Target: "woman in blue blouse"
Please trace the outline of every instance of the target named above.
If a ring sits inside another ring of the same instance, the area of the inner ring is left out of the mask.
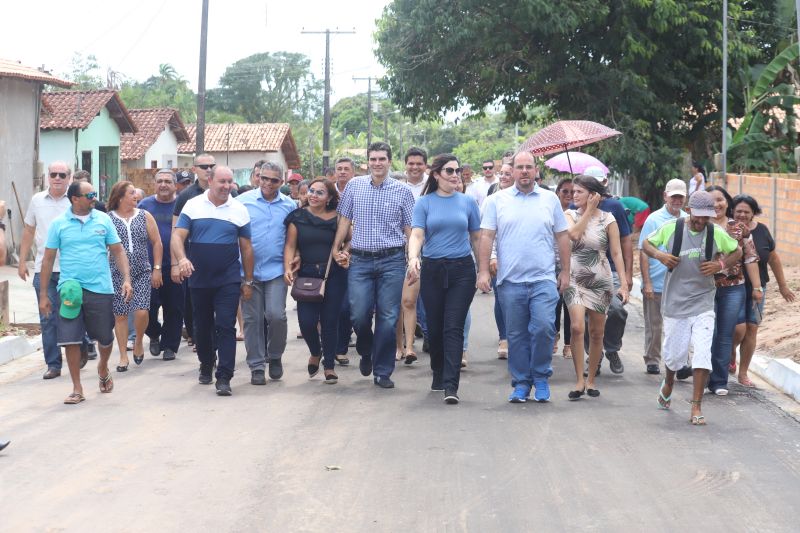
[[[411,237],[408,248],[409,259],[407,275],[411,283],[420,280],[420,293],[426,310],[430,350],[431,366],[433,372],[432,391],[444,391],[446,404],[457,404],[459,399],[457,394],[461,367],[465,320],[475,292],[476,275],[475,264],[470,251],[477,246],[480,224],[479,210],[475,200],[457,191],[461,170],[458,160],[453,154],[443,154],[434,159],[427,182],[413,212]]]

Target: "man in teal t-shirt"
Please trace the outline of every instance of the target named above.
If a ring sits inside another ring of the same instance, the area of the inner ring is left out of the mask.
[[[677,256],[671,254],[676,234],[677,219],[667,222],[647,237],[643,244],[645,254],[657,260],[669,269],[665,277],[662,304],[664,338],[662,354],[666,370],[666,377],[660,388],[658,401],[663,410],[670,407],[676,371],[687,364],[690,345],[694,349],[692,362],[694,386],[690,421],[695,425],[706,425],[701,409],[703,391],[711,369],[711,346],[715,323],[714,300],[716,288],[713,275],[733,265],[741,258],[742,252],[736,240],[731,237],[720,227],[712,225],[713,239],[711,260],[705,258],[708,219],[715,216],[713,196],[705,191],[697,191],[689,199],[690,218],[684,219],[680,250]]]

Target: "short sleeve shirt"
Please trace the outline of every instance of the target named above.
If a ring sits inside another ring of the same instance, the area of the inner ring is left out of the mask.
[[[83,289],[100,294],[114,294],[107,247],[120,242],[120,238],[109,216],[94,209],[90,211],[89,216],[85,222],[75,217],[70,207],[68,210],[53,220],[49,227],[46,248],[59,250],[61,260],[61,273],[59,281],[59,288],[67,280],[77,280]]]
[[[56,198],[50,195],[49,190],[45,190],[33,195],[24,219],[24,223],[35,228],[34,240],[36,247],[35,267],[33,272],[40,273],[49,227],[52,221],[70,208],[71,204],[65,193],[62,197]],[[52,272],[60,272],[60,257],[57,253]]]
[[[240,267],[239,238],[251,239],[250,217],[246,208],[237,200],[230,197],[224,204],[217,206],[210,201],[207,192],[187,201],[175,227],[188,230],[192,244],[187,254],[195,269],[189,280],[189,287],[194,288],[212,288],[231,283],[240,283]]]
[[[641,250],[644,240],[666,222],[676,219],[667,209],[664,206],[649,215],[644,224],[640,236],[638,245]],[[661,262],[653,258],[648,258],[649,272],[650,279],[653,286],[653,291],[657,293],[663,293],[664,279],[667,269]],[[681,211],[680,216],[684,218],[688,216],[687,212]],[[658,248],[663,251],[668,251],[664,246]]]
[[[548,280],[555,282],[555,258],[553,252],[555,245],[555,234],[567,230],[567,224],[560,202],[555,194],[536,185],[530,193],[522,193],[515,185],[486,198],[483,208],[481,228],[496,231],[496,239],[498,263],[497,285],[504,282],[521,283]]]
[[[349,181],[342,196],[337,210],[339,214],[351,220],[353,224],[352,249],[374,252],[389,248],[401,247],[405,245],[404,228],[411,226],[414,206],[414,197],[409,187],[397,180],[388,177],[379,185],[374,185],[370,175],[355,177]]]
[[[697,234],[691,231],[687,220],[679,254],[680,262],[672,271],[666,273],[662,298],[662,315],[671,318],[687,318],[714,310],[715,287],[714,276],[705,276],[700,271],[700,265],[705,259],[705,250],[706,228]],[[676,219],[665,223],[646,238],[654,246],[671,251],[676,227]],[[714,243],[712,249],[712,257],[719,253],[730,254],[738,248],[738,243],[721,228],[714,225]]]
[[[286,227],[284,223],[287,216],[297,208],[296,202],[288,196],[278,192],[275,198],[271,201],[265,199],[260,187],[240,195],[237,200],[244,205],[249,214],[251,222],[252,243],[255,261],[254,270],[254,279],[261,281],[268,281],[284,275],[283,255],[286,233]]]
[[[470,233],[480,230],[480,214],[477,204],[473,198],[457,192],[449,196],[440,196],[434,192],[420,197],[415,206],[413,215],[412,228],[424,228],[425,236],[422,252],[423,257],[432,259],[449,258],[453,259],[469,256],[471,251],[470,244]]]

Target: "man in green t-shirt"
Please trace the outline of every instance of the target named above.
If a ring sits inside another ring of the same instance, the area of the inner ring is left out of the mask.
[[[677,256],[657,248],[661,247],[672,252],[678,219],[666,222],[643,241],[643,251],[670,269],[666,274],[662,296],[662,310],[664,336],[662,354],[666,370],[666,377],[662,382],[658,399],[659,404],[664,410],[670,407],[676,371],[688,363],[689,347],[693,347],[693,398],[691,402],[691,422],[695,425],[706,425],[701,409],[702,394],[711,368],[711,346],[715,322],[714,302],[715,292],[714,274],[733,265],[741,258],[742,252],[736,240],[732,238],[720,227],[712,225],[713,241],[710,261],[705,257],[708,220],[715,215],[713,196],[705,191],[697,191],[691,197],[688,205],[690,217],[682,222],[683,230],[680,249]]]

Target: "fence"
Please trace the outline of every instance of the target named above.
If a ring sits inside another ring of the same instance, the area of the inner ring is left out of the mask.
[[[783,264],[800,265],[800,174],[727,174],[725,180],[721,179],[719,173],[711,173],[711,183],[721,185],[733,196],[740,194],[748,194],[757,200],[762,211],[760,218],[768,226],[776,241],[778,250]]]

